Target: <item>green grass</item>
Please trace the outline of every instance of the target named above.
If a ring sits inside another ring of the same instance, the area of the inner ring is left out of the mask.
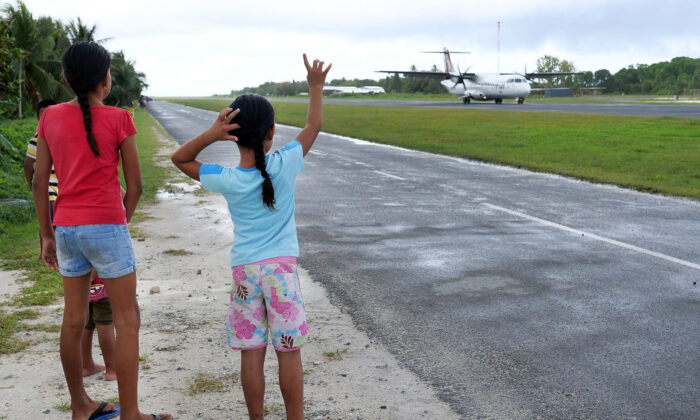
[[[239,374],[230,374],[219,377],[208,377],[198,372],[197,376],[189,386],[188,389],[188,395],[193,396],[203,393],[210,392],[225,392],[230,384],[232,384],[238,381]]]
[[[12,165],[6,164],[1,169],[2,180],[16,179],[15,184],[0,183],[0,189],[9,195],[14,191],[19,191],[19,198],[30,200],[28,204],[0,205],[0,270],[20,270],[25,286],[10,300],[9,305],[18,308],[50,305],[63,295],[62,281],[60,275],[47,269],[38,259],[40,253],[38,227],[31,198],[26,187],[22,170],[21,162],[16,159]],[[137,141],[139,152],[144,190],[139,207],[155,202],[155,194],[169,175],[168,169],[157,166],[153,160],[162,146],[158,140],[157,132],[163,130],[145,110],[136,110],[135,123],[138,130]],[[39,314],[33,310],[14,310],[9,308],[0,310],[0,353],[15,353],[25,348],[30,342],[16,338],[15,333],[22,331],[35,331],[56,332],[59,327],[55,325],[38,324],[34,325],[18,322],[24,319],[35,319]],[[26,119],[21,121],[6,121],[2,123],[2,132],[15,135],[15,144],[30,131],[32,135],[37,120]],[[137,211],[133,221],[144,220],[148,217]],[[7,163],[4,155],[0,162]]]
[[[510,112],[469,109],[431,109],[388,107],[372,107],[370,112],[363,106],[325,104],[324,109],[324,131],[402,147],[564,175],[599,183],[609,183],[639,190],[700,199],[700,122],[696,119],[669,117],[637,117],[606,115]],[[307,105],[302,103],[273,102],[278,123],[302,127],[306,119]],[[212,110],[222,110],[229,102],[224,100],[210,99],[197,100],[172,100],[170,101]]]
[[[163,254],[177,256],[191,255],[193,253],[192,252],[182,249],[170,249],[163,251]]]
[[[343,360],[343,355],[347,353],[349,349],[341,349],[343,350],[328,351],[323,353],[323,358],[330,361],[333,360],[337,361],[342,360]]]
[[[62,401],[62,402],[54,404],[53,407],[56,410],[60,412],[71,412],[70,401]]]
[[[27,200],[31,199],[31,193],[26,182],[22,168],[28,143],[35,133],[38,122],[35,117],[31,117],[20,120],[0,120],[0,199],[7,198],[18,198]]]
[[[139,203],[139,207],[155,203],[157,191],[165,185],[165,181],[176,172],[174,167],[162,167],[154,164],[154,160],[160,155],[159,150],[163,147],[158,138],[166,135],[164,130],[146,110],[141,109],[137,109],[135,113],[135,124],[138,130],[137,138],[139,158],[141,165],[141,173],[144,190]]]

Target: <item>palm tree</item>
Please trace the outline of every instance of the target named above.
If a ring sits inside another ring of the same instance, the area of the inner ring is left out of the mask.
[[[69,88],[61,81],[60,58],[67,40],[63,26],[50,18],[42,18],[36,21],[23,2],[18,1],[16,9],[8,4],[4,10],[9,26],[9,33],[13,40],[15,52],[15,58],[11,64],[22,76],[21,90],[22,96],[34,104],[42,98],[66,99],[72,96]]]
[[[111,67],[112,83],[112,89],[109,96],[105,100],[105,104],[116,106],[127,106],[133,101],[139,98],[144,88],[149,85],[145,82],[145,74],[141,72],[137,72],[134,67],[134,62],[126,59],[123,51],[112,53],[112,63]]]
[[[76,23],[75,19],[70,21],[66,28],[67,32],[68,38],[71,44],[78,42],[84,41],[91,42],[104,43],[112,38],[106,38],[98,40],[95,40],[95,34],[97,30],[97,26],[93,25],[90,27],[84,23],[79,16]]]

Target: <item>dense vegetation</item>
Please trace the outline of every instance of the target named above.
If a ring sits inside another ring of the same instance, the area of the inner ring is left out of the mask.
[[[580,87],[598,87],[605,88],[605,93],[620,94],[659,94],[666,95],[687,93],[691,89],[700,89],[700,60],[686,57],[677,57],[668,62],[661,62],[649,65],[645,64],[630,65],[613,74],[607,68],[594,71],[584,71],[581,76],[567,76],[538,81],[533,87],[568,87],[576,89]],[[336,79],[329,82],[330,86],[381,86],[389,93],[444,93],[445,89],[439,84],[440,80],[422,77],[391,75],[381,79]],[[236,96],[243,93],[255,93],[263,95],[290,96],[309,91],[306,82],[294,82],[267,82],[257,87],[250,87],[235,91],[231,91],[230,96]],[[537,60],[536,72],[577,72],[573,62],[546,55]],[[439,72],[436,66],[427,71]],[[416,70],[414,65],[411,70]]]
[[[61,74],[61,58],[64,51],[73,43],[81,41],[105,42],[95,38],[96,26],[87,26],[79,18],[65,24],[50,17],[34,17],[23,2],[18,1],[15,6],[7,5],[0,15],[0,59],[2,63],[0,70],[0,119],[19,115],[20,99],[21,92],[23,115],[29,114],[36,103],[43,99],[51,98],[57,101],[64,101],[73,97],[72,91],[63,81]],[[138,98],[146,84],[144,74],[136,71],[133,62],[126,59],[123,51],[112,52],[112,65],[111,70],[113,81],[112,92],[105,101],[108,105],[125,106]]]
[[[61,58],[64,51],[73,43],[81,41],[105,42],[95,38],[96,26],[86,26],[80,18],[65,24],[48,17],[35,18],[22,2],[18,1],[16,6],[8,5],[1,11],[0,19],[0,112],[0,198],[15,198],[31,200],[22,169],[27,143],[34,133],[38,122],[35,117],[34,106],[40,100],[50,98],[60,102],[71,99],[74,95],[61,77]],[[112,91],[105,101],[108,105],[126,106],[139,97],[146,84],[144,74],[136,71],[133,62],[126,59],[123,51],[112,52]],[[6,205],[0,205],[0,231],[3,223],[12,223],[12,218],[23,217]],[[20,90],[22,99],[22,119],[18,119],[20,103]]]

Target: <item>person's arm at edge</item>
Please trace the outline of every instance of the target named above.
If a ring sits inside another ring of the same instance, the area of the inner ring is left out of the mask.
[[[23,165],[24,173],[26,181],[29,189],[32,190],[32,184],[34,172],[34,167],[35,159],[26,155]]]
[[[136,208],[139,199],[143,190],[137,146],[136,145],[135,134],[131,134],[124,139],[120,144],[120,150],[124,180],[126,185],[126,191],[123,196],[123,201],[126,212],[127,222],[130,222]]]
[[[37,159],[32,184],[32,189],[35,205],[35,209],[39,225],[41,241],[41,253],[40,260],[49,268],[55,271],[58,270],[56,253],[55,236],[51,223],[49,205],[48,187],[52,164],[52,158],[47,143],[42,137],[37,138]]]
[[[323,87],[325,82],[325,78],[332,65],[330,63],[327,68],[323,70],[324,61],[314,60],[313,65],[309,65],[306,54],[303,54],[304,62],[307,72],[307,80],[309,84],[309,105],[306,124],[297,137],[297,140],[301,143],[304,157],[313,145],[320,131],[323,120]]]
[[[185,174],[196,181],[200,181],[199,172],[202,162],[196,159],[197,155],[205,148],[211,144],[219,140],[229,140],[238,141],[237,137],[229,134],[230,131],[239,128],[238,124],[230,124],[231,119],[241,111],[239,110],[232,111],[232,108],[226,108],[221,112],[212,126],[178,148],[171,158],[174,165]]]

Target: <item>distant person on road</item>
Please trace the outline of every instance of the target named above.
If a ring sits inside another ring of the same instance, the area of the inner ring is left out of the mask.
[[[264,387],[264,363],[268,340],[272,341],[279,363],[279,381],[288,419],[303,419],[303,374],[300,349],[308,339],[308,327],[297,272],[298,243],[294,218],[294,195],[296,178],[304,166],[304,158],[314,143],[322,125],[322,90],[330,65],[324,70],[322,61],[316,60],[311,65],[304,54],[310,93],[309,108],[306,125],[294,140],[268,156],[275,132],[274,111],[270,101],[259,95],[241,95],[228,108],[222,111],[212,126],[180,147],[172,156],[173,163],[188,176],[201,182],[204,189],[223,194],[227,201],[234,228],[234,242],[231,252],[233,285],[231,290],[227,331],[230,347],[241,351],[241,381],[250,418],[263,418]],[[196,157],[205,147],[219,140],[236,141],[240,154],[239,166],[229,167],[197,161]]]
[[[33,183],[33,192],[42,241],[41,258],[45,265],[62,273],[65,304],[60,341],[60,356],[71,400],[72,418],[77,419],[107,419],[119,415],[120,408],[114,404],[92,400],[83,386],[81,341],[88,311],[89,289],[93,267],[102,279],[109,294],[116,332],[116,369],[122,419],[173,419],[170,415],[141,415],[138,406],[138,372],[140,315],[136,295],[135,258],[127,224],[134,212],[142,190],[141,178],[135,136],[136,130],[131,115],[125,110],[104,105],[103,100],[111,90],[110,55],[99,43],[79,42],[69,47],[62,56],[63,75],[76,96],[72,101],[47,108],[40,121],[38,131],[36,170]],[[54,219],[55,233],[50,219],[47,191],[52,163],[61,182],[61,191],[56,202]],[[119,168],[120,158],[126,186],[124,198],[120,195]]]

